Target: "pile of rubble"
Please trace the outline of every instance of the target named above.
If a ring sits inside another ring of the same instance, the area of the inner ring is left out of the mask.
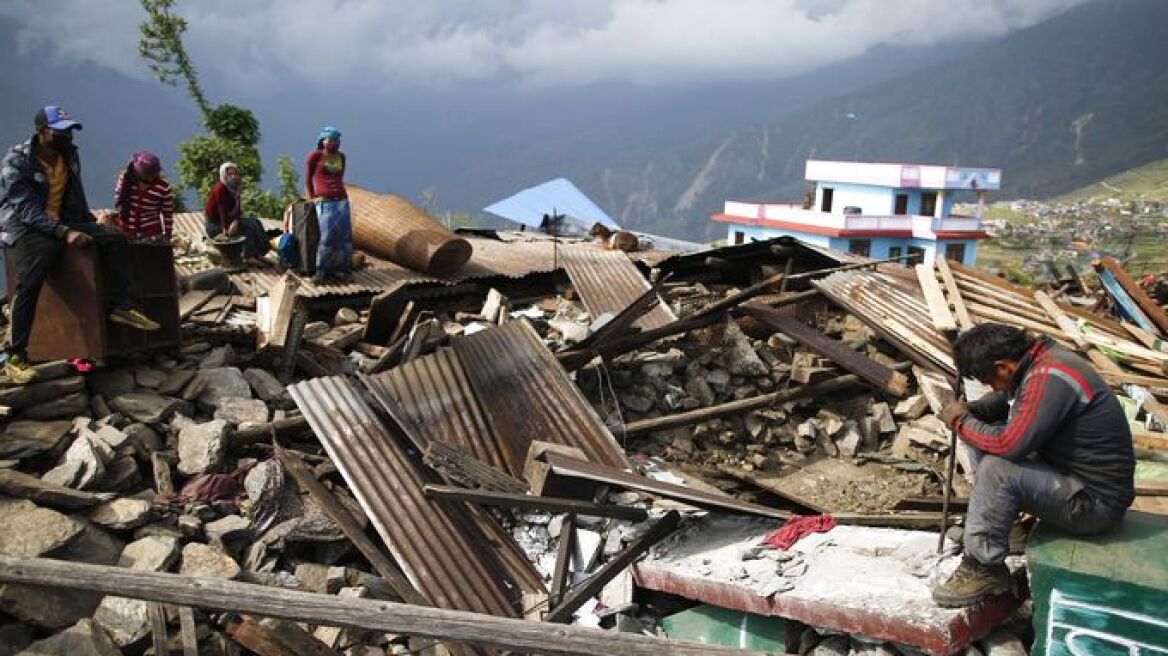
[[[378,290],[389,268],[361,272],[355,284],[332,288],[264,272],[188,272],[177,310],[185,340],[180,348],[136,354],[94,372],[62,360],[41,365],[37,382],[23,387],[0,384],[0,404],[7,419],[0,442],[0,577],[0,597],[0,654],[346,653],[350,654],[535,652],[576,653],[735,653],[735,649],[663,641],[669,616],[732,590],[743,590],[749,610],[788,621],[784,650],[815,654],[977,653],[1018,654],[1030,632],[1026,607],[1007,601],[965,613],[912,605],[927,596],[927,583],[954,567],[956,543],[935,554],[939,512],[951,434],[936,415],[952,393],[933,337],[911,340],[886,326],[927,328],[839,297],[840,276],[868,276],[912,296],[901,271],[788,241],[633,261],[623,254],[577,248],[553,255],[563,267],[503,271],[486,259],[462,279],[399,279]],[[859,605],[839,626],[798,609],[804,599],[847,606],[829,588],[844,561],[896,572],[907,605],[891,610]],[[767,547],[765,536],[793,514],[831,515],[842,529],[784,551]],[[32,586],[53,583],[9,558],[69,560],[90,578],[71,591]],[[261,586],[298,601],[297,591],[330,596],[319,619],[273,601],[256,612]],[[87,563],[141,573],[133,585]],[[457,626],[442,624],[430,607],[456,614]],[[506,247],[470,238],[476,254]],[[911,632],[886,618],[940,628]],[[951,483],[958,499],[970,489],[964,475]],[[164,574],[224,581],[221,588]],[[529,620],[558,623],[555,633]],[[975,627],[955,638],[952,625]],[[695,589],[702,579],[720,592]]]

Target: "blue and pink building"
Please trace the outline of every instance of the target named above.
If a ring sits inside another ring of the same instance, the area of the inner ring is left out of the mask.
[[[805,178],[816,187],[803,204],[726,201],[723,213],[711,217],[715,221],[728,224],[728,242],[734,244],[789,235],[808,242],[877,259],[915,255],[919,261],[931,264],[939,254],[967,265],[975,264],[977,243],[987,236],[982,224],[985,192],[1000,189],[1001,170],[995,169],[888,163],[847,162],[807,160]],[[951,214],[958,193],[971,194],[976,204],[974,216],[959,216]]]

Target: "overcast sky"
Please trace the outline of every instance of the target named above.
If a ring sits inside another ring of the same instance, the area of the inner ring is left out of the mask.
[[[995,37],[1035,24],[1082,2],[1078,0],[428,0],[186,0],[178,3],[178,13],[189,21],[186,44],[210,96],[262,95],[283,85],[301,83],[323,89],[370,85],[418,84],[448,86],[471,80],[545,87],[618,79],[649,85],[708,81],[714,79],[774,79],[844,60],[880,46],[922,46]],[[20,26],[20,49],[64,63],[86,60],[142,80],[151,74],[137,55],[137,26],[144,14],[137,0],[4,0],[0,5],[0,20]]]

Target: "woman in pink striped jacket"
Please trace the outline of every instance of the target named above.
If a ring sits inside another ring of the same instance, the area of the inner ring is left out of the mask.
[[[114,196],[116,212],[115,218],[118,227],[130,241],[169,241],[173,232],[174,199],[170,185],[161,175],[161,167],[158,157],[146,150],[133,153],[125,169],[119,176],[115,187]]]

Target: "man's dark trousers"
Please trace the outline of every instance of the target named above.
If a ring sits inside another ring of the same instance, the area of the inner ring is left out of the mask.
[[[963,540],[966,553],[982,564],[991,565],[1004,561],[1009,552],[1009,532],[1020,511],[1025,511],[1069,533],[1079,535],[1095,535],[1111,531],[1122,521],[1126,508],[1110,502],[1089,490],[1081,480],[1036,459],[1029,458],[1016,462],[994,455],[981,455],[976,468],[975,482],[970,497]]]
[[[11,322],[8,352],[27,359],[27,347],[35,315],[37,302],[44,282],[58,260],[64,248],[72,248],[64,240],[31,229],[6,249],[6,257],[11,260],[16,279],[15,291],[11,308]],[[131,309],[136,307],[134,282],[128,271],[128,247],[124,236],[115,229],[96,223],[69,224],[69,228],[92,236],[93,242],[88,248],[97,248],[104,273],[110,277],[110,287],[115,293],[116,308]]]

